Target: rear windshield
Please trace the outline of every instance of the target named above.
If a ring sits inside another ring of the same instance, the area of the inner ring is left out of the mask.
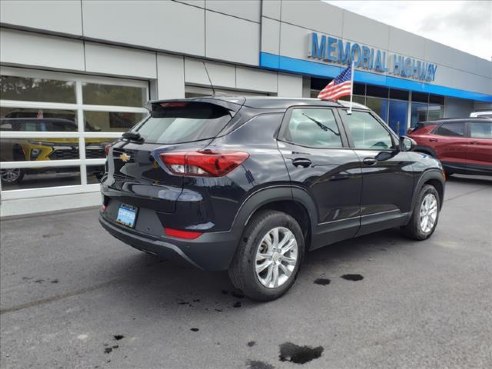
[[[213,104],[197,102],[169,102],[154,106],[150,117],[138,126],[136,130],[144,138],[145,142],[163,144],[171,144],[196,141],[215,137],[226,125],[231,119],[230,112],[224,108]]]

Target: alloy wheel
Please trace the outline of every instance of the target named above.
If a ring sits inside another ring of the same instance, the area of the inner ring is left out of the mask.
[[[420,210],[420,228],[422,232],[427,233],[431,232],[436,222],[438,213],[438,204],[436,196],[432,193],[428,193],[424,198],[421,205]]]
[[[19,179],[21,172],[21,170],[17,168],[18,169],[4,169],[0,171],[0,176],[2,181],[6,183],[13,183]]]
[[[293,274],[298,261],[298,246],[297,241],[293,233],[288,229],[284,227],[275,227],[266,233],[260,242],[256,252],[255,265],[256,275],[259,281],[264,287],[271,288],[276,288],[281,286],[287,282]]]

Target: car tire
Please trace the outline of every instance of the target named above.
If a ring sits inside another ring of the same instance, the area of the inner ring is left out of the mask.
[[[424,185],[419,194],[416,200],[416,203],[409,223],[403,227],[403,231],[406,236],[412,239],[421,241],[429,238],[434,232],[438,222],[440,209],[440,197],[435,187],[428,185]]]
[[[266,210],[256,213],[244,230],[240,243],[229,269],[229,275],[233,285],[251,299],[259,301],[269,301],[277,299],[285,293],[294,283],[304,256],[305,244],[303,233],[300,226],[294,218],[287,214],[279,211]]]
[[[15,184],[13,183],[19,184],[23,180],[25,173],[23,169],[15,168],[11,168],[13,169],[2,169],[0,172],[0,176],[2,183],[9,184]]]

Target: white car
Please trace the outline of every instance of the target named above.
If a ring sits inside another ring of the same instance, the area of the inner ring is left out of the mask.
[[[478,111],[470,113],[470,117],[479,117],[492,118],[492,110],[485,110],[483,111]]]

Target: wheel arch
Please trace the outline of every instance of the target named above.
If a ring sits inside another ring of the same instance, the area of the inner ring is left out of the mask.
[[[445,185],[445,178],[443,172],[440,170],[435,169],[424,172],[422,176],[418,180],[412,201],[412,212],[415,207],[417,198],[422,188],[426,185],[430,185],[434,187],[437,191],[439,195],[439,200],[440,208],[442,208],[443,203],[444,199]]]
[[[299,224],[305,236],[306,246],[306,250],[309,249],[309,244],[317,222],[317,211],[314,202],[308,194],[302,189],[287,186],[283,187],[278,187],[263,189],[256,192],[246,200],[240,209],[233,224],[236,232],[242,232],[253,216],[258,212],[264,210],[275,210],[285,212],[294,218]]]
[[[412,151],[416,152],[423,153],[427,154],[435,158],[437,158],[437,154],[433,148],[425,146],[416,146]]]

